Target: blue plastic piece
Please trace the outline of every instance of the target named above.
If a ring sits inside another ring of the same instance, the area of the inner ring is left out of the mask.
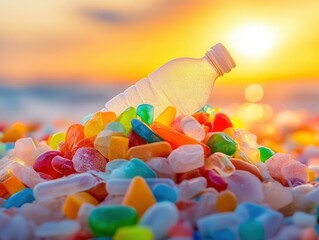
[[[211,239],[216,240],[236,240],[236,238],[234,234],[231,230],[227,229],[221,229],[223,230],[219,230],[215,232],[214,231],[213,237],[212,235]]]
[[[239,230],[238,228],[240,239],[243,240],[264,240],[265,238],[265,234],[263,226],[260,222],[253,220],[251,221],[247,221],[239,225]]]
[[[148,104],[142,104],[137,107],[137,116],[139,116],[143,122],[149,125],[153,122],[154,112],[154,107],[152,105]]]
[[[153,130],[144,123],[141,121],[137,119],[132,119],[131,122],[132,128],[137,135],[138,135],[148,143],[151,143],[163,141],[163,139],[156,134]]]
[[[115,121],[114,122],[110,122],[105,128],[105,130],[110,130],[116,132],[123,133],[124,135],[126,131],[124,126],[120,123]]]
[[[275,235],[284,221],[284,216],[280,213],[269,208],[268,207],[249,202],[245,202],[238,205],[238,206],[235,211],[236,213],[247,221],[249,220],[250,221],[254,220],[261,223],[263,225],[266,238],[269,238]]]
[[[136,176],[141,176],[144,178],[157,178],[157,176],[155,172],[143,161],[137,158],[133,158],[129,161],[127,161],[127,164],[122,164],[117,168],[113,170],[110,176],[110,178],[133,178]]]
[[[3,208],[8,208],[6,209],[13,207],[19,208],[20,207],[24,204],[27,203],[32,203],[35,199],[33,194],[33,190],[29,188],[26,188],[14,194],[8,199],[7,200],[4,205]]]
[[[174,203],[177,201],[178,197],[177,193],[174,188],[172,188],[168,186],[165,184],[156,184],[153,188],[152,190],[153,194],[158,202],[167,201]]]
[[[81,122],[79,122],[83,125],[93,117],[94,113],[91,113],[82,118]]]

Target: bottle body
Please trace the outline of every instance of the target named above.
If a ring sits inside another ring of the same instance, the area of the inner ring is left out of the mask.
[[[188,115],[192,114],[198,110],[209,100],[214,84],[215,79],[219,76],[223,74],[207,55],[201,59],[185,58],[179,58],[172,60],[150,74],[148,78],[144,78],[138,82],[110,100],[105,105],[107,111],[112,111],[119,115],[123,111],[130,106],[136,107],[144,102],[154,106],[154,114],[156,118],[167,106],[175,106],[179,112]]]

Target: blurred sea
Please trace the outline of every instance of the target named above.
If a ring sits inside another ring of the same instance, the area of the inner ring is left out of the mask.
[[[10,123],[18,121],[29,122],[35,121],[46,122],[51,122],[55,119],[65,119],[76,122],[80,122],[83,117],[90,113],[95,112],[103,108],[106,101],[107,101],[117,94],[125,90],[129,85],[121,84],[90,85],[80,84],[46,85],[20,86],[6,85],[0,83],[0,123]],[[306,111],[311,115],[319,115],[319,81],[304,82],[299,81],[295,83],[268,83],[263,85],[264,89],[264,97],[260,103],[267,104],[272,107],[274,111],[293,110],[302,110]],[[210,101],[212,105],[222,108],[226,108],[226,113],[230,106],[235,107],[246,102],[244,95],[245,86],[241,85],[236,85],[228,86],[222,85],[217,81]]]

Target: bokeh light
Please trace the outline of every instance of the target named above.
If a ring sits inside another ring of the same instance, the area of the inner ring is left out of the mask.
[[[263,87],[261,85],[257,84],[251,84],[253,85],[249,85],[245,90],[245,97],[247,101],[253,102],[257,102],[261,100],[263,98],[264,94]]]

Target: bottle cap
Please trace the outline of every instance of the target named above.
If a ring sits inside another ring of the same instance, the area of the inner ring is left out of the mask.
[[[210,49],[206,54],[206,58],[207,57],[209,61],[220,75],[222,75],[231,71],[231,69],[235,67],[236,65],[233,59],[230,54],[224,46],[220,43],[219,43],[210,48],[212,49]]]

